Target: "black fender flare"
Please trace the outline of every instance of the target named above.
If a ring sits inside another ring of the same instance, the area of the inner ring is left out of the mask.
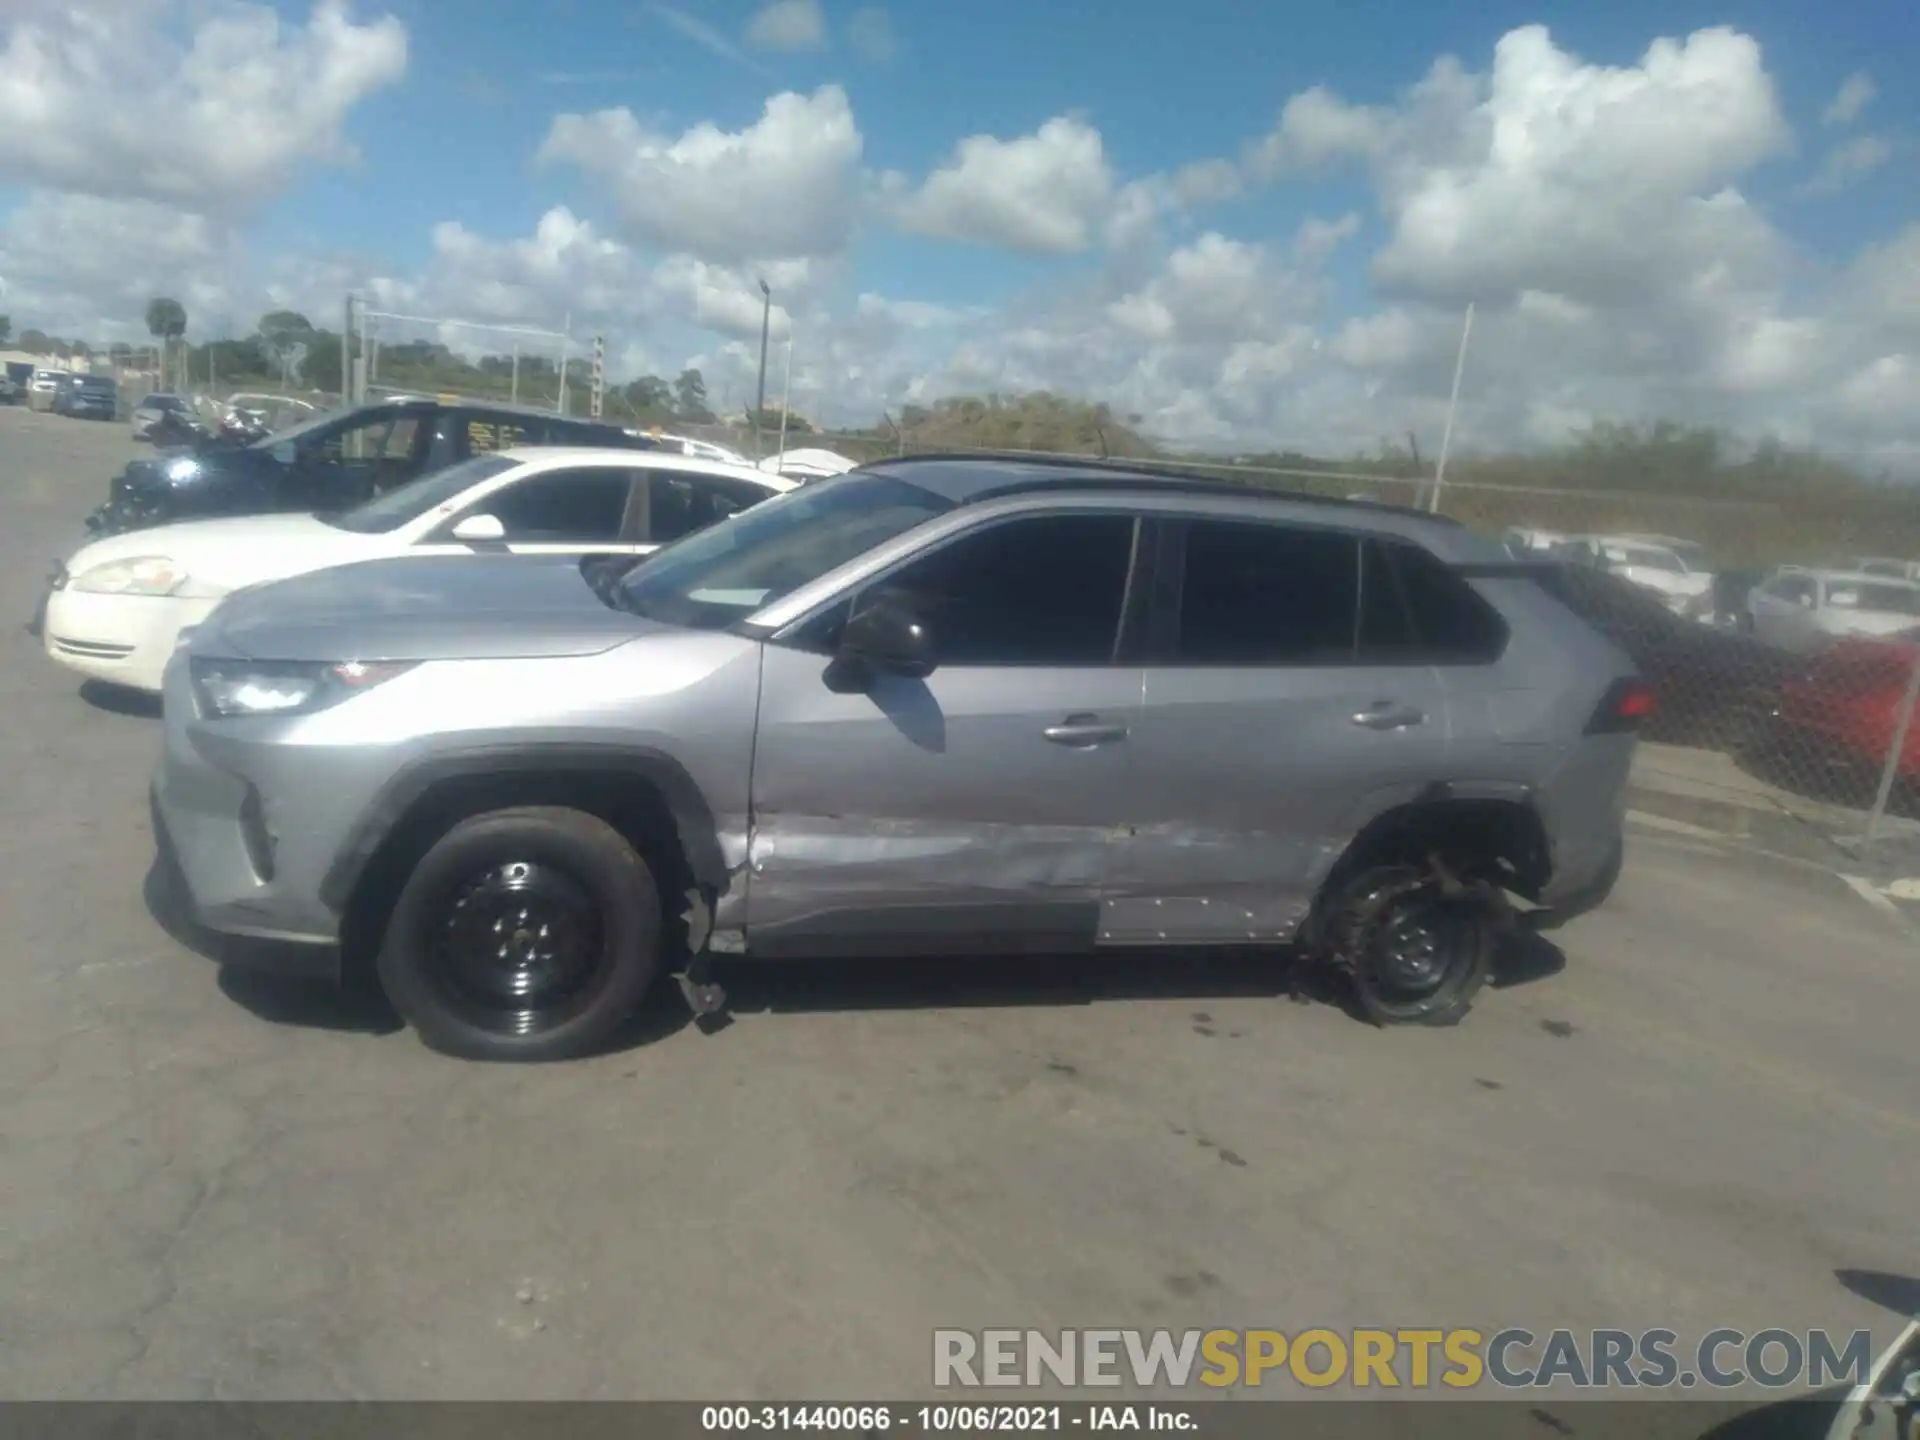
[[[436,791],[463,781],[545,775],[617,775],[643,780],[660,796],[673,820],[683,855],[696,884],[718,896],[728,890],[730,874],[712,811],[698,785],[676,758],[653,748],[609,743],[540,743],[479,746],[427,756],[399,770],[384,784],[340,848],[321,883],[318,895],[335,915],[346,914],[373,859],[418,806]]]

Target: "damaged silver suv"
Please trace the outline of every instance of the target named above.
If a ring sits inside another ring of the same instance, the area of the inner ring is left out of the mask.
[[[929,457],[882,462],[793,492],[670,547],[625,573],[542,557],[370,561],[237,592],[182,644],[165,678],[165,750],[154,781],[156,838],[201,923],[217,932],[311,942],[311,968],[335,977],[369,959],[392,1003],[430,1045],[464,1055],[529,1060],[573,1056],[607,1043],[662,971],[676,974],[697,1011],[723,1006],[710,958],[1281,944],[1346,972],[1364,1012],[1379,1023],[1454,1021],[1481,987],[1502,926],[1555,924],[1603,900],[1621,866],[1623,796],[1636,726],[1652,700],[1624,657],[1491,541],[1427,515],[1072,460]]]

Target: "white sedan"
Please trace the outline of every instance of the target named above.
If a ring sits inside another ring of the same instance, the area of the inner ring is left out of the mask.
[[[454,555],[488,552],[639,556],[795,486],[795,481],[758,470],[661,452],[580,448],[525,448],[471,458],[335,515],[276,514],[180,523],[118,535],[88,544],[56,571],[41,623],[44,647],[52,659],[90,679],[155,693],[182,629],[198,624],[235,589],[353,562],[404,553]]]

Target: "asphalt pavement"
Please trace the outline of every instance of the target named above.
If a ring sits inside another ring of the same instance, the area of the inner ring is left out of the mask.
[[[665,993],[628,1049],[587,1062],[539,1068],[487,1067],[433,1056],[370,1002],[230,976],[168,937],[142,898],[152,852],[144,806],[157,722],[139,707],[81,690],[18,626],[131,446],[123,428],[0,409],[0,615],[6,622],[0,696],[0,1396],[12,1398],[852,1398],[928,1394],[935,1327],[1448,1326],[1897,1329],[1897,1320],[1838,1277],[1849,1270],[1918,1274],[1912,1158],[1920,1148],[1920,950],[1907,926],[1818,870],[1659,829],[1635,830],[1620,891],[1608,908],[1513,956],[1506,977],[1455,1030],[1375,1031],[1326,1003],[1291,1004],[1272,960],[1153,956],[1071,962],[819,966],[732,974],[736,1022],[708,1035]]]

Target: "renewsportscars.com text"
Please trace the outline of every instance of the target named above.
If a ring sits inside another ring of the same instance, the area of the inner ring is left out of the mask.
[[[1673,1330],[1531,1331],[1421,1328],[1337,1330],[1318,1328],[1289,1333],[1277,1330],[939,1330],[934,1333],[933,1380],[937,1387],[1275,1387],[1382,1389],[1534,1389],[1563,1386],[1584,1389],[1729,1389],[1752,1385],[1778,1389],[1866,1383],[1874,1357],[1870,1331],[1836,1337],[1823,1330],[1714,1330],[1687,1346]]]

